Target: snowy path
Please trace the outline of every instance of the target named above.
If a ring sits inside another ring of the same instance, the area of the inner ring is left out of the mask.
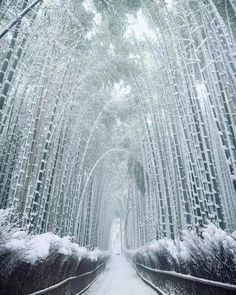
[[[143,282],[138,276],[135,271],[130,264],[126,261],[124,257],[120,255],[114,255],[109,262],[105,271],[84,295],[156,295],[157,293]]]

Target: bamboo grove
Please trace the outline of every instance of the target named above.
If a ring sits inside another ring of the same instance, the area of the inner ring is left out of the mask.
[[[235,149],[236,113],[236,51],[235,47],[236,25],[236,8],[233,0],[128,1],[104,0],[89,1],[59,0],[38,1],[0,40],[0,208],[11,208],[11,218],[34,233],[53,232],[63,236],[70,235],[81,245],[108,248],[110,224],[115,214],[123,218],[126,247],[135,248],[151,240],[165,236],[176,238],[182,229],[189,228],[198,229],[211,221],[230,232],[236,229],[236,153]],[[1,32],[35,1],[22,0],[16,1],[0,1],[0,18]]]

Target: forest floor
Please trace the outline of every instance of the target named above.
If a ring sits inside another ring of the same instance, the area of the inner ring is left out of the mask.
[[[84,295],[154,295],[157,293],[144,283],[138,276],[133,268],[125,258],[121,255],[113,255],[110,260],[105,271],[95,282],[88,290]]]

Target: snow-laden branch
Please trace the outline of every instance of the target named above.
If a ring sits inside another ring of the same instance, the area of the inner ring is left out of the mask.
[[[4,28],[2,32],[0,32],[0,39],[1,39],[16,25],[27,13],[39,3],[43,1],[44,0],[37,0],[35,1],[27,7],[13,20]]]

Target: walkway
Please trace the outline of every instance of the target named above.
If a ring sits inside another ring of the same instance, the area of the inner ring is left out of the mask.
[[[120,255],[113,255],[110,260],[105,271],[84,295],[156,295],[157,293],[143,282],[138,276],[135,271],[130,264],[126,261],[124,257]]]

